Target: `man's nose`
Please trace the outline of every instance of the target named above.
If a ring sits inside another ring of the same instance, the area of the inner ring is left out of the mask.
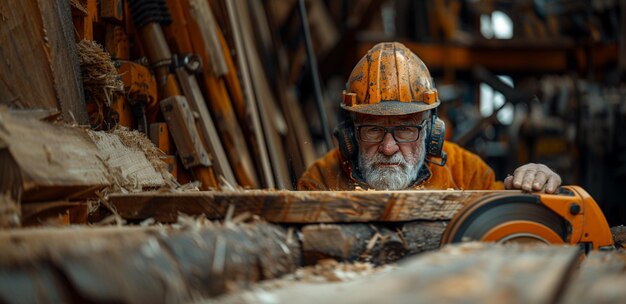
[[[387,156],[390,156],[396,153],[399,149],[399,147],[396,142],[391,133],[387,133],[384,137],[382,142],[380,145],[380,152]]]

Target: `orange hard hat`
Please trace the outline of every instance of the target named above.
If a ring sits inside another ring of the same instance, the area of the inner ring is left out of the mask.
[[[402,44],[397,42],[377,43],[357,64],[351,74],[347,84],[347,89],[343,93],[342,108],[349,111],[374,115],[404,115],[428,110],[437,107],[440,103],[437,91],[434,87],[429,71],[421,59]]]

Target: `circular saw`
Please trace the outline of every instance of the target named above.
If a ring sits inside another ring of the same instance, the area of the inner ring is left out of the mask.
[[[466,204],[455,216],[448,225],[442,237],[441,244],[474,241],[506,243],[511,242],[559,244],[579,244],[588,249],[606,249],[613,248],[613,239],[607,222],[600,208],[587,192],[577,186],[563,186],[557,194],[531,193],[515,192],[511,193],[501,192],[479,198]]]

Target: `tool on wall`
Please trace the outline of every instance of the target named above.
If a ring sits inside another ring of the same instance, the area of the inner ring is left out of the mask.
[[[200,140],[193,116],[186,99],[182,94],[175,77],[171,72],[172,60],[172,55],[161,26],[171,23],[170,17],[165,0],[152,1],[142,0],[129,1],[130,11],[146,56],[155,75],[159,92],[161,109],[166,117],[167,123],[177,148],[179,155],[185,167],[193,170],[196,179],[200,180],[203,189],[218,188],[218,184],[212,163],[209,156]]]

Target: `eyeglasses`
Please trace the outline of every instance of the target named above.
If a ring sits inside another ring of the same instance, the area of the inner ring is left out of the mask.
[[[356,128],[359,139],[363,142],[370,143],[379,143],[383,141],[384,137],[387,133],[391,133],[395,141],[399,143],[405,143],[417,141],[419,138],[421,131],[425,126],[427,119],[420,125],[404,125],[388,127],[373,125],[357,125]]]

